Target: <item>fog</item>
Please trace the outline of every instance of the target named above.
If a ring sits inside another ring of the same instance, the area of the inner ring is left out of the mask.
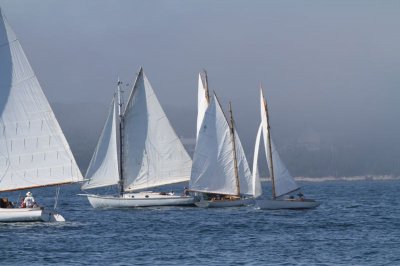
[[[259,84],[262,83],[270,108],[272,135],[289,169],[294,175],[303,176],[389,174],[400,175],[400,52],[400,1],[142,1],[68,0],[12,1],[0,0],[0,6],[17,35],[68,139],[82,169],[86,168],[103,124],[118,76],[125,82],[128,91],[140,66],[142,66],[178,134],[190,144],[195,135],[197,75],[204,68],[208,71],[210,89],[215,90],[226,109],[228,102],[232,101],[237,128],[248,157],[252,161],[255,136],[260,119],[259,110]]]

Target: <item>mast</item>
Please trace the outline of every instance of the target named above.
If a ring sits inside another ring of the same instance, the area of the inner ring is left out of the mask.
[[[237,159],[236,148],[235,136],[234,123],[232,112],[231,102],[229,102],[230,121],[230,131],[232,139],[233,150],[234,158],[234,171],[236,180],[237,196],[240,197],[240,185],[238,173]]]
[[[269,115],[268,111],[267,102],[264,96],[263,98],[264,108],[266,112],[267,122],[267,131],[268,145],[270,166],[270,172],[272,183],[272,195],[274,200],[276,197],[275,184],[275,180],[273,164],[272,153],[272,147],[270,133]],[[260,84],[260,89],[262,93],[262,88]]]
[[[203,69],[204,80],[205,84],[205,89],[206,93],[205,94],[207,102],[208,103],[210,103],[209,91],[208,86],[208,77],[207,73],[205,69]]]
[[[123,103],[121,86],[119,86],[123,83],[119,80],[118,76],[117,87],[118,108],[118,114],[120,119],[119,122],[119,141],[120,151],[119,158],[120,156],[119,164],[119,168],[120,176],[119,174],[120,180],[119,178],[120,195],[123,195],[124,191],[124,187],[123,166],[123,122],[124,118],[122,113],[122,109]]]

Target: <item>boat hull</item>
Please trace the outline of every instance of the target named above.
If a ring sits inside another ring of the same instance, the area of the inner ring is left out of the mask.
[[[41,208],[0,208],[0,222],[62,222],[66,220],[59,214],[55,212],[48,212]]]
[[[262,200],[256,200],[256,208],[261,209],[271,210],[282,209],[309,209],[317,207],[321,204],[321,203],[311,199],[297,200],[283,200],[275,199],[277,200],[269,199],[266,199]]]
[[[128,208],[143,207],[166,206],[189,206],[194,205],[195,199],[194,197],[190,196],[161,195],[160,193],[152,193],[134,193],[126,194],[122,196],[104,196],[89,194],[80,194],[88,197],[90,203],[93,208]]]
[[[242,199],[228,200],[203,200],[203,199],[195,203],[196,206],[204,208],[215,208],[234,207],[238,207],[252,205],[254,204],[254,199],[252,198],[240,198]]]

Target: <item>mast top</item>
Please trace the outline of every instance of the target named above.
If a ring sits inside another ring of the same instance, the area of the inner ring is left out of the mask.
[[[206,100],[207,100],[207,103],[210,103],[209,89],[208,86],[208,77],[207,72],[204,68],[203,70],[200,74],[201,79],[204,87]]]

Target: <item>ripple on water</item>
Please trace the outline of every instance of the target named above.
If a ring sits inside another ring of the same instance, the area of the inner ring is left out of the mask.
[[[252,208],[203,209],[194,207],[142,208],[131,210],[95,210],[90,207],[86,198],[74,197],[79,192],[77,187],[68,187],[62,190],[59,209],[68,222],[55,224],[38,223],[0,224],[0,232],[2,247],[0,251],[1,265],[44,265],[49,264],[82,265],[211,265],[219,264],[234,265],[400,265],[400,208],[399,199],[390,195],[397,195],[400,188],[400,181],[357,181],[347,182],[307,183],[305,191],[323,202],[317,209],[305,211],[265,211]],[[47,202],[43,201],[47,206],[52,206],[51,198]]]

